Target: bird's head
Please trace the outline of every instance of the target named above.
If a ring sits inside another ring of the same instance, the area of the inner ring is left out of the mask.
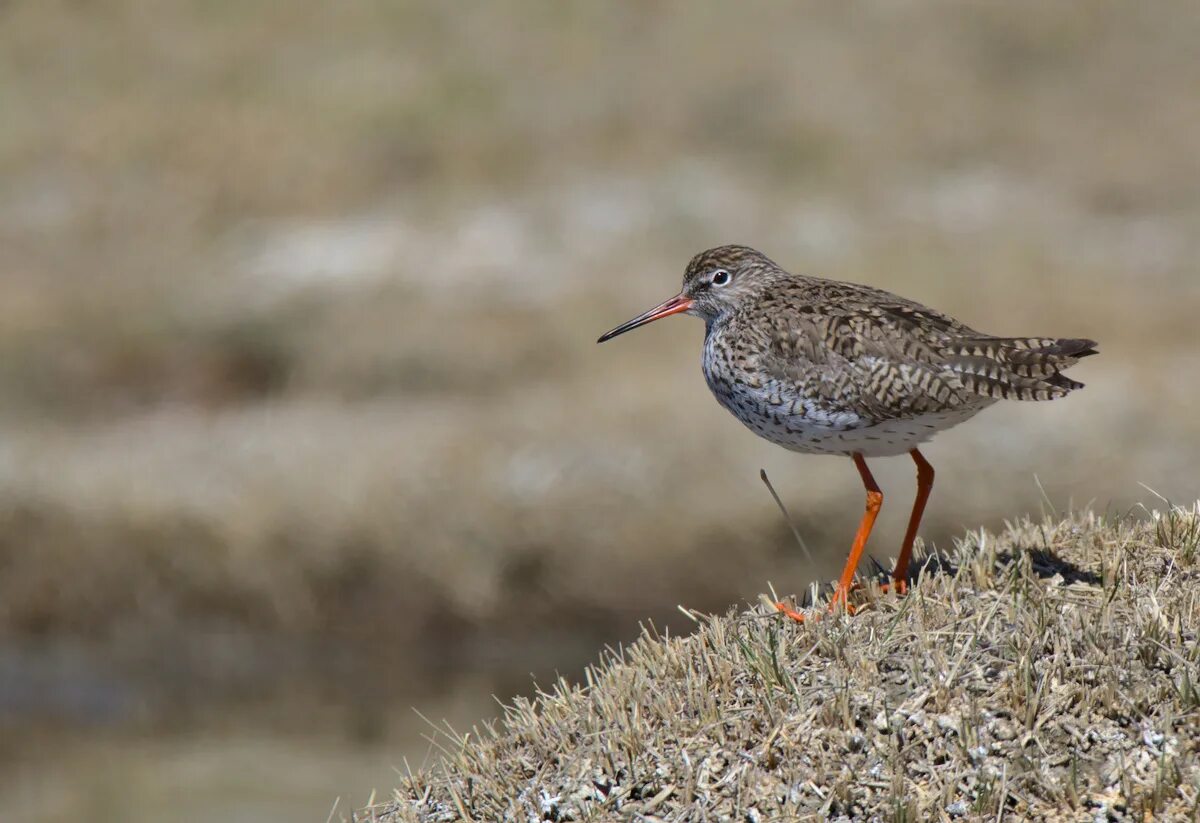
[[[746,246],[728,245],[709,249],[693,257],[686,269],[680,293],[666,301],[602,335],[597,342],[603,342],[645,324],[674,314],[685,313],[701,317],[710,322],[755,296],[771,282],[774,274],[781,271],[772,261],[760,252]]]

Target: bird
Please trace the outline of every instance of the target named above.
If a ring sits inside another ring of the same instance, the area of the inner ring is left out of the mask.
[[[678,313],[700,317],[706,322],[701,371],[717,402],[761,438],[797,453],[844,456],[852,459],[866,492],[865,509],[828,608],[855,611],[849,600],[860,560],[884,499],[866,460],[908,454],[916,465],[917,491],[897,560],[884,589],[906,594],[913,545],[934,483],[935,471],[918,448],[941,431],[956,426],[1001,400],[1040,401],[1058,399],[1084,386],[1061,373],[1083,358],[1097,353],[1097,342],[1085,338],[1005,337],[978,332],[958,320],[919,303],[867,285],[790,273],[762,253],[745,245],[723,245],[699,253],[687,264],[680,293],[600,336],[599,344],[649,323]],[[777,610],[802,623],[806,614],[779,601]]]

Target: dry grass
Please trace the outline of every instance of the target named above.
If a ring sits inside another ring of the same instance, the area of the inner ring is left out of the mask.
[[[850,619],[834,617],[796,627],[764,607],[724,617],[701,617],[694,635],[671,639],[649,630],[636,644],[608,653],[579,686],[564,683],[506,706],[502,722],[461,736],[443,729],[432,738],[445,759],[405,780],[393,802],[361,812],[356,819],[381,821],[532,820],[753,821],[844,818],[881,820],[1103,818],[1195,819],[1200,811],[1200,570],[1196,551],[1200,528],[1200,504],[1153,515],[1152,520],[1106,519],[1088,513],[1060,521],[1021,522],[1000,535],[971,532],[945,557],[930,559],[910,597],[873,599],[869,609]]]

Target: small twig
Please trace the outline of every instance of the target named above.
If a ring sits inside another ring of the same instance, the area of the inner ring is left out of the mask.
[[[766,486],[789,526],[797,542],[810,563],[814,562],[812,555],[794,522],[787,511],[781,499],[774,488],[769,479],[765,469],[760,469],[760,478]]]
[[[1048,509],[1042,513],[1047,516],[1055,515],[1057,511],[1056,507],[1046,491],[1039,477],[1035,472],[1034,481],[1036,486],[1040,493],[1042,498]]]
[[[1171,501],[1143,482],[1138,481],[1138,485],[1156,497],[1170,508],[1171,506]]]

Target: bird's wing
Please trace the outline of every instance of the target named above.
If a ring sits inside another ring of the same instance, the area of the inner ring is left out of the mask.
[[[863,287],[864,300],[813,301],[783,312],[760,356],[759,367],[766,378],[792,384],[805,396],[819,398],[821,406],[832,412],[848,412],[875,422],[956,410],[1003,398],[1038,400],[1056,398],[1082,385],[1059,373],[1079,358],[1094,353],[1093,341],[1050,338],[1000,338],[979,333],[950,317],[907,300]]]

